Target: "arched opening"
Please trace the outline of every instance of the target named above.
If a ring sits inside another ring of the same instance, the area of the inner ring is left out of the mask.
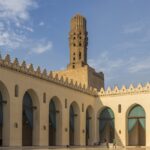
[[[32,144],[33,142],[32,143],[33,135],[33,107],[34,109],[32,99],[29,93],[27,91],[24,95],[23,100],[23,107],[22,122],[22,145],[25,146],[30,146],[34,145]]]
[[[55,104],[53,100],[53,98],[49,104],[49,145],[56,145],[56,112],[57,114]]]
[[[61,133],[62,129],[61,131],[62,123],[62,111],[61,113],[62,109],[61,104],[58,98],[57,97],[53,97],[50,102],[49,105],[49,146],[60,145],[61,145],[62,139],[61,140],[62,135]]]
[[[132,107],[128,114],[128,145],[133,146],[145,146],[145,112],[143,108],[139,105],[134,105],[136,106]]]
[[[86,139],[86,145],[92,145],[92,144],[93,140],[92,142],[93,138],[93,130],[92,132],[93,126],[93,121],[94,117],[93,114],[93,110],[91,106],[89,106],[86,110],[86,134],[85,139],[86,137],[85,141]]]
[[[107,141],[108,143],[112,143],[115,136],[114,127],[114,114],[112,110],[110,108],[106,107],[107,108],[104,108],[100,114],[99,121],[99,131],[100,143],[106,142]]]
[[[9,107],[10,103],[9,94],[7,89],[5,85],[0,81],[0,146],[8,146],[9,144],[8,145],[8,140],[9,136],[8,131],[10,127],[8,123],[9,121],[8,119],[10,118],[8,117],[10,114],[10,109]]]
[[[89,141],[88,143],[90,136],[90,120],[91,118],[89,114],[89,111],[87,109],[86,114],[86,145],[89,145]]]
[[[73,146],[74,145],[80,145],[80,115],[79,108],[77,104],[78,103],[73,102],[70,106],[69,113],[69,144]]]
[[[3,137],[2,139],[3,134],[2,136],[3,129],[2,131],[3,123],[3,99],[1,91],[0,94],[0,146],[2,146],[3,141],[2,143]]]

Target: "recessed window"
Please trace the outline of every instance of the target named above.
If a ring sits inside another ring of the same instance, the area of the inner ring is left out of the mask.
[[[46,103],[46,93],[43,93],[43,103]]]
[[[18,97],[19,95],[19,86],[17,85],[15,85],[15,97]]]
[[[75,57],[73,57],[74,62],[75,61]]]
[[[72,66],[74,70],[75,66],[75,65]]]
[[[81,52],[79,52],[79,61],[81,58]]]
[[[84,104],[82,104],[82,112],[84,112]]]
[[[76,38],[77,37],[73,37],[74,41]]]
[[[73,46],[75,47],[76,45],[74,42]]]
[[[79,46],[82,46],[81,42],[80,44],[79,42]]]
[[[65,108],[67,108],[67,99],[65,99]]]
[[[118,113],[121,113],[121,104],[119,104],[118,107]]]

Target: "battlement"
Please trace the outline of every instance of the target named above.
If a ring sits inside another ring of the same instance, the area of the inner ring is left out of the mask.
[[[45,68],[42,72],[41,69],[39,66],[35,69],[33,65],[34,64],[29,64],[28,66],[24,60],[21,64],[20,64],[17,58],[16,58],[12,61],[11,62],[10,55],[7,54],[5,57],[5,58],[0,57],[0,67],[3,67],[21,73],[32,76],[36,78],[38,78],[50,82],[61,85],[61,86],[65,86],[65,87],[79,91],[93,96],[97,96],[97,90],[91,87],[88,87],[82,84],[77,82],[73,82],[73,80],[69,80],[68,77],[65,78],[62,76],[59,77],[57,73],[54,75],[52,71],[49,72],[49,74]]]
[[[101,89],[98,94],[100,96],[111,96],[124,95],[128,94],[129,95],[143,93],[150,93],[150,84],[149,82],[144,85],[140,84],[138,84],[137,87],[136,86],[135,88],[133,84],[129,84],[131,85],[127,88],[126,87],[124,84],[120,90],[118,87],[119,86],[115,86],[112,90],[109,86],[105,91],[104,88],[101,88]]]

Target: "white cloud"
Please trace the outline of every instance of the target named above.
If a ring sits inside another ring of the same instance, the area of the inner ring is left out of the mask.
[[[39,41],[41,42],[34,46],[36,47],[33,47],[31,53],[35,53],[40,54],[52,49],[52,45],[53,46],[51,41],[45,42],[47,41]]]
[[[34,29],[30,27],[26,26],[22,26],[22,28],[30,32],[34,32]]]
[[[111,73],[118,69],[119,68],[124,65],[123,62],[123,60],[121,59],[114,59],[110,58],[109,53],[106,51],[102,53],[101,54],[97,59],[89,59],[89,64],[93,67],[97,69],[95,70],[102,71],[107,74]]]
[[[130,64],[128,68],[129,73],[132,73],[133,74],[141,72],[146,71],[150,69],[150,64],[149,66],[150,62],[150,57],[148,56],[146,56],[146,57],[138,59],[132,59],[134,60],[130,61]]]
[[[39,24],[39,26],[44,26],[45,24],[42,20]]]
[[[24,42],[24,41],[26,38],[22,35],[17,34],[13,31],[8,31],[10,30],[6,31],[8,30],[4,31],[6,30],[2,31],[0,29],[0,46],[6,46],[11,49],[15,49],[21,46]]]
[[[28,31],[28,32],[32,32],[34,31],[33,28],[30,27],[26,25],[24,25],[24,22],[31,18],[30,17],[29,10],[38,6],[35,0],[0,0],[0,21],[1,19],[0,26],[0,44],[1,48],[2,46],[10,49],[14,49],[19,48],[25,44],[28,38],[25,36],[25,32]]]
[[[135,57],[131,56],[127,58],[114,58],[106,51],[105,51],[95,59],[89,59],[89,65],[90,65],[95,68],[96,68],[97,71],[101,71],[104,72],[105,76],[105,79],[108,83],[113,81],[114,82],[122,82],[123,79],[125,84],[128,80],[129,82],[130,76],[132,76],[132,80],[138,76],[140,74],[149,73],[150,75],[150,56],[148,55],[142,56],[139,58],[140,57]],[[123,78],[122,80],[122,76],[124,76]],[[125,78],[128,77],[128,79]]]
[[[126,34],[130,34],[139,33],[145,29],[145,24],[143,22],[139,21],[139,22],[129,24],[123,27],[123,33]]]
[[[136,33],[142,31],[143,27],[127,27],[129,28],[125,28],[123,32],[123,33],[127,33],[125,34],[130,33]]]
[[[4,30],[4,23],[2,22],[0,22],[0,30]]]
[[[13,20],[14,21],[22,21],[26,20],[30,18],[29,11],[32,7],[33,8],[37,7],[37,2],[36,4],[35,0],[0,0],[0,18]]]
[[[39,39],[37,39],[29,38],[27,33],[31,33],[34,32],[34,28],[28,25],[28,21],[29,23],[31,18],[30,12],[30,9],[37,8],[38,5],[36,0],[0,0],[0,46],[2,48],[4,48],[8,50],[15,50],[17,49],[24,50],[28,49],[27,52],[29,54],[33,53],[40,54],[52,49],[52,42],[46,39],[43,40],[43,38]],[[40,25],[42,26],[45,24],[41,20]]]

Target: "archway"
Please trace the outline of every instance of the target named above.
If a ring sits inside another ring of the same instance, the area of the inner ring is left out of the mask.
[[[93,141],[93,130],[92,132],[93,128],[93,118],[94,120],[93,112],[93,108],[91,106],[88,106],[87,110],[86,108],[86,136],[85,137],[86,145],[92,145],[92,141],[93,143],[92,139]]]
[[[10,145],[8,143],[9,133],[8,131],[10,127],[8,123],[9,122],[8,118],[9,120],[10,110],[10,99],[9,95],[8,90],[4,84],[4,82],[3,84],[0,80],[0,146],[6,146]]]
[[[0,146],[2,146],[2,142],[3,138],[2,139],[3,133],[2,135],[3,129],[2,131],[3,123],[3,98],[1,92],[0,93]]]
[[[22,114],[23,112],[22,117],[22,145],[25,146],[32,146],[33,144],[32,139],[33,141],[33,104],[32,99],[29,93],[27,91],[24,95],[23,100],[23,110]]]
[[[73,146],[74,145],[80,145],[80,114],[79,107],[76,102],[74,102],[70,105],[69,114],[69,144]]]
[[[99,132],[100,142],[102,143],[106,141],[107,139],[107,142],[112,143],[115,136],[114,121],[114,114],[112,110],[110,108],[106,107],[107,108],[104,108],[100,114],[99,121]]]
[[[39,138],[40,126],[39,128],[40,122],[40,109],[39,100],[37,95],[35,91],[31,89],[28,89],[23,96],[22,109],[22,145],[25,146],[35,146],[39,145]]]
[[[61,140],[62,134],[61,135],[62,131],[62,129],[61,131],[62,125],[62,107],[60,101],[57,97],[53,97],[50,102],[49,105],[49,146],[60,145],[61,145],[62,139]]]
[[[128,145],[133,146],[145,146],[145,112],[143,108],[139,105],[136,105],[132,107],[128,114]]]

